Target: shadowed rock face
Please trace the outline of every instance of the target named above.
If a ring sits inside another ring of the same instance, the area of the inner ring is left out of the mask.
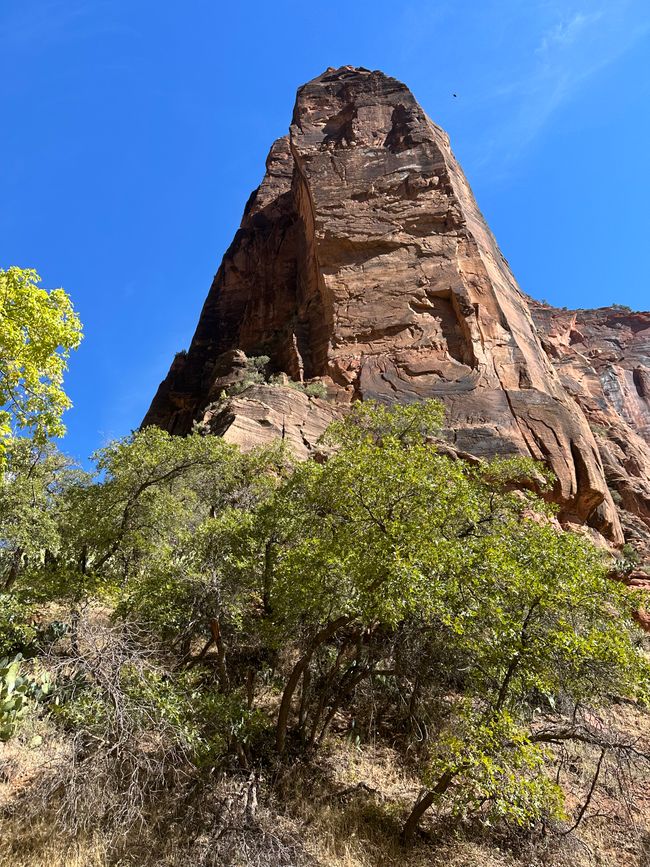
[[[184,434],[218,397],[240,350],[249,355],[269,355],[272,371],[283,371],[294,380],[319,379],[328,386],[328,402],[284,388],[261,387],[207,413],[216,432],[247,445],[268,439],[269,430],[309,449],[327,420],[358,398],[407,402],[435,396],[446,403],[449,435],[456,449],[479,456],[520,453],[547,461],[558,479],[554,493],[565,520],[590,524],[617,544],[623,539],[619,517],[606,483],[603,461],[612,458],[595,440],[582,404],[551,348],[554,338],[542,318],[534,325],[529,302],[518,287],[477,206],[467,182],[450,149],[447,135],[428,119],[406,86],[380,72],[345,67],[328,71],[299,89],[289,134],[272,145],[264,179],[247,204],[242,223],[213,282],[188,354],[177,356],[144,421]],[[611,384],[607,399],[623,422],[647,431],[650,384],[646,356],[619,381],[622,397],[616,398]],[[634,388],[647,408],[630,397]],[[536,328],[544,332],[545,351]]]

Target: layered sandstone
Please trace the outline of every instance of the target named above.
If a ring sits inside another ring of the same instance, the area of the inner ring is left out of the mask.
[[[406,86],[380,72],[345,67],[328,71],[299,89],[289,134],[272,145],[263,182],[248,201],[241,225],[210,288],[189,352],[177,356],[144,421],[185,434],[197,418],[209,421],[215,431],[246,446],[282,435],[306,454],[329,419],[355,400],[410,401],[433,397],[445,401],[449,436],[455,449],[478,456],[521,453],[547,462],[558,478],[554,493],[563,519],[591,525],[617,544],[623,541],[620,521],[606,480],[607,464],[624,459],[593,436],[594,417],[580,399],[553,347],[559,322],[535,309],[536,320],[481,214],[444,133],[424,113]],[[268,374],[283,372],[295,382],[317,380],[327,384],[328,400],[310,397],[293,388],[257,385],[229,401],[222,398],[242,365],[242,354],[269,357]],[[647,434],[647,355],[625,373],[625,413],[619,412],[621,423]],[[630,388],[637,382],[641,403],[635,403]],[[601,375],[576,371],[579,378]]]
[[[545,350],[557,370],[565,390],[571,395],[588,420],[598,445],[607,483],[618,507],[626,539],[638,549],[644,559],[650,559],[650,312],[632,312],[617,306],[592,310],[559,310],[531,300],[531,310]],[[637,582],[648,581],[644,573],[632,580]]]

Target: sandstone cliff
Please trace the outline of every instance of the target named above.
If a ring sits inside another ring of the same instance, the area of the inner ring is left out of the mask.
[[[598,445],[607,483],[618,507],[626,539],[637,548],[645,560],[650,561],[650,312],[632,312],[619,306],[592,310],[559,310],[530,300],[531,310],[545,350],[559,374],[563,385],[587,418]],[[633,583],[648,582],[648,576],[640,571],[631,579]]]
[[[246,445],[283,435],[299,453],[307,454],[330,419],[356,398],[406,402],[435,396],[447,405],[448,435],[457,449],[479,456],[520,453],[546,461],[558,477],[554,492],[563,520],[587,524],[618,545],[624,539],[619,506],[627,510],[623,523],[627,533],[641,535],[648,526],[650,474],[649,441],[650,421],[649,314],[626,314],[620,322],[612,311],[571,313],[534,304],[522,293],[481,214],[445,134],[425,114],[405,85],[379,72],[347,67],[328,71],[299,89],[289,134],[272,144],[262,185],[249,198],[241,225],[210,288],[189,352],[177,355],[143,422],[185,434],[196,419],[207,419],[218,433]],[[223,391],[245,375],[244,354],[268,357],[267,373],[284,373],[294,382],[320,381],[328,387],[326,401],[283,386],[258,384],[227,401]]]

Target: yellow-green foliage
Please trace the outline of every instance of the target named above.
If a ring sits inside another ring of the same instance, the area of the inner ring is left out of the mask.
[[[7,657],[0,659],[0,741],[7,741],[14,733],[28,712],[31,701],[40,699],[49,693],[50,687],[49,677],[44,672],[37,675],[25,673],[22,669],[24,664],[22,656],[19,654],[13,658]]]
[[[17,430],[30,431],[37,443],[44,443],[47,438],[60,435],[65,431],[60,418],[71,404],[61,385],[70,351],[77,348],[81,339],[81,325],[68,296],[62,289],[48,291],[39,287],[40,278],[34,270],[12,267],[5,271],[0,270],[0,460],[2,460],[7,441]]]

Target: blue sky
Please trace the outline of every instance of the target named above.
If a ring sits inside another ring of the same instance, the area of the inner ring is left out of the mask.
[[[268,146],[288,128],[296,88],[328,67],[351,64],[381,69],[405,81],[434,121],[446,128],[479,202],[524,291],[561,306],[599,306],[616,302],[647,310],[650,306],[647,260],[650,246],[650,7],[647,0],[528,0],[388,2],[384,0],[221,3],[216,0],[2,0],[0,7],[0,107],[3,120],[0,141],[0,266],[37,267],[47,287],[62,286],[71,294],[85,324],[86,340],[72,361],[66,384],[76,406],[66,417],[69,432],[63,447],[79,458],[138,425],[175,352],[188,345],[207,289],[237,226],[248,194],[261,180]]]

